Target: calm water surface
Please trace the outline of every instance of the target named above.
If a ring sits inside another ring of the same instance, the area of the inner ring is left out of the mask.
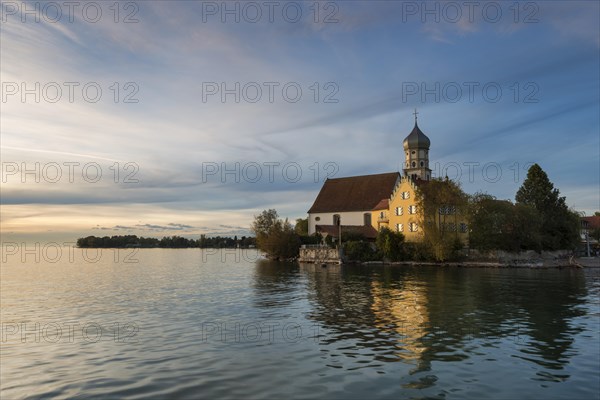
[[[1,272],[1,398],[74,397],[133,398],[163,397],[176,398],[297,398],[598,399],[600,395],[600,270],[535,270],[330,266],[326,268],[263,261],[253,252],[149,249],[139,250],[104,251],[99,257],[77,251],[50,263],[52,256],[23,263],[17,255],[3,260]]]

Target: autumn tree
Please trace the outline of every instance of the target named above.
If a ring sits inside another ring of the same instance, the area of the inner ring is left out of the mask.
[[[468,196],[463,192],[458,183],[451,180],[438,178],[419,185],[416,195],[418,211],[422,217],[421,226],[423,230],[425,245],[431,249],[433,258],[438,261],[444,261],[454,257],[458,249],[462,248],[458,234],[458,228],[461,217],[466,216],[468,207]]]
[[[269,209],[256,216],[250,229],[256,234],[256,244],[259,250],[265,252],[268,258],[284,260],[294,258],[298,256],[300,244],[299,236],[295,233],[294,229],[287,219],[283,220],[279,218],[277,211],[273,209]]]

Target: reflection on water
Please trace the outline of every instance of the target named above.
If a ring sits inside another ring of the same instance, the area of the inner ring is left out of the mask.
[[[384,287],[381,282],[373,281],[371,287],[373,298],[372,310],[375,317],[374,327],[384,331],[391,330],[398,335],[398,340],[396,356],[405,360],[421,360],[421,354],[427,349],[423,345],[422,339],[426,336],[429,323],[425,288],[416,281],[406,280],[402,284],[402,288],[396,288]]]
[[[573,359],[590,356],[587,361],[596,373],[600,373],[598,335],[597,325],[599,321],[598,304],[598,271],[590,270],[585,273],[579,270],[543,270],[375,267],[335,266],[324,269],[304,264],[301,269],[309,278],[309,296],[314,303],[310,317],[329,329],[323,342],[331,357],[362,357],[361,362],[377,369],[382,367],[381,362],[401,362],[411,365],[408,375],[421,374],[418,380],[407,379],[402,387],[421,389],[438,385],[438,376],[430,373],[440,362],[455,364],[466,371],[471,368],[471,382],[487,380],[477,372],[487,373],[490,389],[498,377],[492,363],[500,363],[496,367],[517,368],[512,375],[536,373],[528,379],[543,382],[564,382],[570,379]],[[590,390],[583,390],[582,395],[598,394],[598,384]],[[574,343],[579,334],[590,348]],[[351,337],[354,345],[346,346]]]
[[[2,347],[0,378],[2,398],[97,396],[115,398],[179,397],[258,398],[291,397],[316,398],[597,398],[600,391],[600,270],[542,270],[327,266],[289,264],[244,258],[212,251],[150,249],[139,251],[139,263],[130,264],[108,259],[91,265],[84,262],[24,264],[3,263],[1,274]],[[57,331],[49,328],[80,322],[73,341],[68,341],[65,329],[61,340],[53,341]],[[81,324],[90,327],[87,338],[81,336]],[[97,341],[89,340],[97,332],[95,324],[103,329]],[[24,342],[19,331],[21,322],[27,325]],[[38,322],[43,330],[32,328]]]

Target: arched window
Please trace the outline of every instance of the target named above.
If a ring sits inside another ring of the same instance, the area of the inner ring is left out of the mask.
[[[339,225],[340,223],[340,215],[338,214],[334,214],[333,217],[333,225]]]
[[[413,168],[416,167],[416,162],[414,161],[413,160],[412,165]]]
[[[424,165],[424,161],[420,161],[420,166],[423,167]]]

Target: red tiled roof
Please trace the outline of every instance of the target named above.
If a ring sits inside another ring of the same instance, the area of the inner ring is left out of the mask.
[[[378,210],[387,210],[389,207],[389,199],[385,198],[387,199],[383,199],[372,209],[373,211]]]
[[[377,237],[377,231],[374,227],[365,225],[363,226],[358,226],[342,225],[342,234],[347,233],[351,233],[360,234],[367,238],[373,239]],[[336,225],[316,225],[316,232],[326,233],[326,234],[334,237],[338,237],[339,233],[339,227]]]
[[[314,203],[307,213],[357,211],[372,210],[381,200],[390,196],[396,183],[400,176],[398,172],[330,179],[326,180]]]
[[[600,228],[600,216],[591,216],[587,217],[582,217],[582,220],[584,220],[588,222],[588,227],[589,229],[593,229]]]

